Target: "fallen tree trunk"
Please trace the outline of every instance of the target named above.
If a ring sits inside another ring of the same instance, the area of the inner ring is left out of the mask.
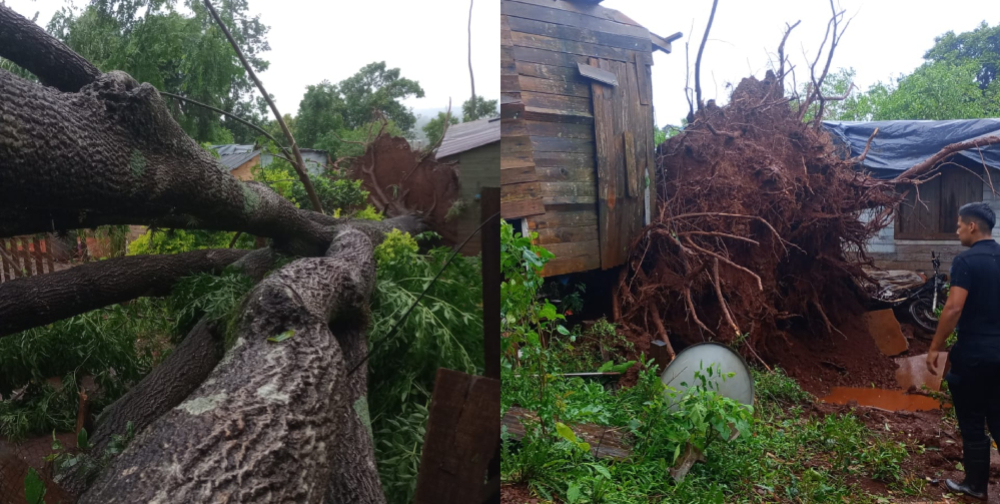
[[[180,404],[203,382],[220,360],[224,353],[222,336],[212,323],[203,319],[189,333],[185,338],[161,364],[156,367],[126,394],[104,410],[97,421],[97,428],[90,436],[90,454],[100,457],[108,447],[114,435],[126,435],[128,422],[132,422],[133,432],[141,432],[164,413]],[[88,468],[97,467],[96,461],[90,464],[77,463],[58,477],[58,484],[67,491],[77,496],[85,490],[89,481],[95,474],[90,473]]]
[[[363,321],[375,279],[372,235],[347,225],[339,231],[326,257],[298,259],[266,278],[249,294],[233,347],[207,379],[181,405],[167,412],[142,433],[81,498],[79,503],[156,502],[262,501],[275,502],[382,502],[371,442],[358,442],[353,400],[359,392],[347,374],[348,355],[355,356],[363,339],[350,339],[350,328],[340,334],[347,351],[329,329]],[[419,222],[412,219],[395,219],[404,231],[418,232]]]
[[[95,66],[49,35],[39,26],[16,13],[5,5],[0,4],[0,45],[2,56],[34,74],[43,84],[54,87],[62,91],[73,92],[94,81],[101,73]]]
[[[144,296],[168,295],[176,280],[185,276],[206,272],[218,272],[248,254],[245,250],[222,249],[218,250],[202,250],[170,255],[132,256],[86,264],[62,271],[20,279],[0,284],[0,336],[5,336],[34,327],[44,325],[85,312]]]
[[[277,245],[303,254],[316,255],[327,247],[331,238],[290,203],[263,184],[239,181],[187,135],[171,117],[161,97],[150,84],[140,84],[123,72],[109,72],[76,93],[63,93],[0,71],[0,115],[5,119],[0,132],[0,159],[4,159],[4,169],[0,171],[0,209],[35,215],[45,224],[51,212],[60,210],[80,218],[91,212],[106,215],[127,215],[133,223],[167,218],[183,221],[191,228],[236,230],[276,239]]]

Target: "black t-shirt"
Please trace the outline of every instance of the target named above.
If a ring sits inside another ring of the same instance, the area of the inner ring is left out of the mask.
[[[950,286],[967,289],[968,295],[957,327],[958,341],[952,350],[951,357],[967,358],[985,361],[1000,362],[1000,244],[991,239],[978,241],[954,259],[951,270]]]

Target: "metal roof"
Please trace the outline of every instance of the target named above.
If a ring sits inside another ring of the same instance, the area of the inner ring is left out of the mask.
[[[443,140],[436,153],[436,158],[439,159],[457,154],[485,145],[501,141],[501,126],[500,117],[492,119],[488,118],[449,126]]]
[[[254,150],[254,145],[228,144],[230,145],[214,145],[210,147],[220,155],[220,163],[228,169],[232,170],[237,168],[260,154],[261,150]]]

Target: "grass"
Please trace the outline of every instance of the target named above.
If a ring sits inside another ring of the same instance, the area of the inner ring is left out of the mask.
[[[896,493],[918,495],[923,481],[904,472],[901,464],[908,454],[906,446],[880,437],[852,414],[832,414],[820,419],[802,414],[813,398],[779,371],[771,373],[754,373],[758,402],[755,418],[745,432],[732,442],[709,445],[706,463],[696,464],[683,483],[674,483],[667,472],[671,465],[669,456],[647,456],[672,451],[666,439],[652,441],[664,445],[663,450],[646,449],[624,462],[594,459],[587,453],[579,453],[570,443],[534,432],[526,443],[515,443],[504,437],[503,476],[507,482],[527,483],[532,491],[543,498],[559,502],[602,503],[671,502],[884,502],[884,496],[866,494],[856,483],[866,478],[881,481]],[[585,422],[628,427],[642,418],[641,394],[629,390],[612,395],[596,384],[577,379],[553,382],[552,387],[564,406],[564,423]],[[504,378],[504,410],[530,392],[524,383]]]

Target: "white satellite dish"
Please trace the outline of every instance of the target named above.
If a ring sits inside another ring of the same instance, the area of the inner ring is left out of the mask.
[[[670,409],[675,409],[677,404],[688,388],[702,383],[694,376],[697,371],[711,383],[717,384],[718,388],[712,386],[719,394],[746,405],[753,405],[754,397],[754,382],[748,366],[743,358],[727,346],[714,342],[706,342],[693,345],[684,349],[676,357],[664,370],[661,375],[661,383],[674,389],[678,392]],[[719,372],[723,374],[734,373],[734,376],[723,379]],[[714,368],[710,377],[707,369]]]

